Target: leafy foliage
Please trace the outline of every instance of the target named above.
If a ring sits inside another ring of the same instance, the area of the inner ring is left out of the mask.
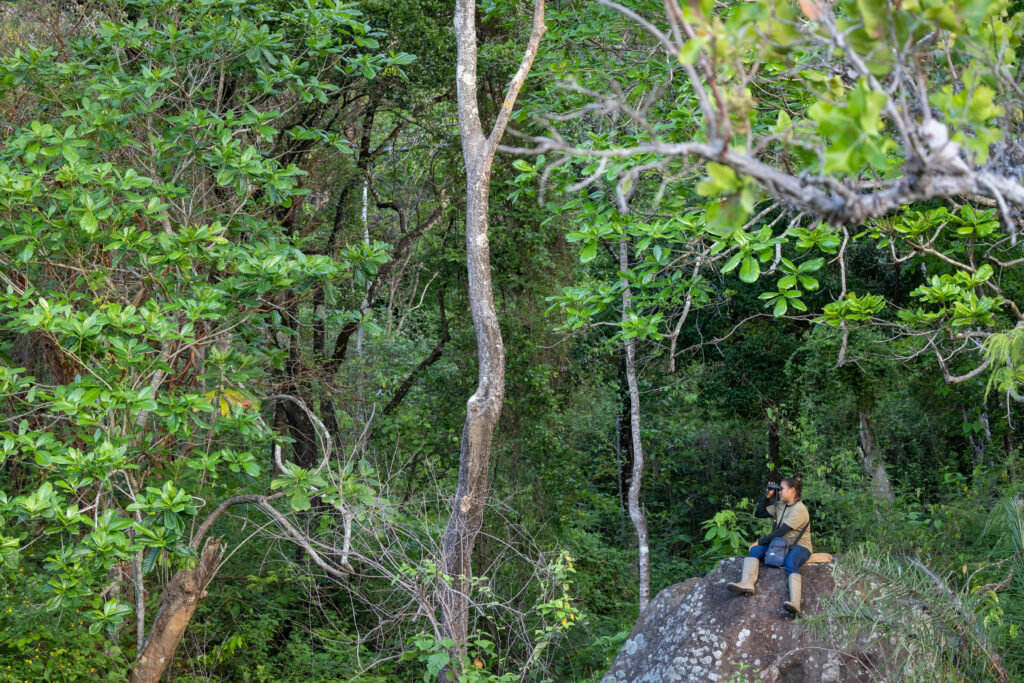
[[[804,197],[872,196],[933,172],[940,160],[1002,175],[1017,167],[1021,4],[842,1],[832,9],[843,44],[789,1],[692,3],[680,9],[695,35],[669,55],[630,18],[595,3],[557,4],[514,125],[536,142],[556,127],[571,155],[556,146],[496,161],[491,219],[496,301],[508,356],[508,398],[494,443],[491,506],[476,550],[471,639],[460,673],[465,680],[594,680],[606,671],[637,617],[631,580],[637,556],[623,502],[631,464],[619,347],[630,338],[639,345],[642,436],[649,463],[642,495],[650,526],[653,590],[699,574],[725,554],[742,554],[756,525],[750,505],[768,472],[803,473],[817,549],[854,556],[850,578],[883,581],[887,589],[835,606],[851,629],[887,629],[902,649],[880,676],[906,677],[921,669],[972,680],[1023,668],[1024,568],[1020,568],[1019,406],[1024,360],[1017,308],[1023,286],[1011,224],[990,189],[920,198],[856,222],[800,204]],[[130,0],[117,6],[8,4],[0,8],[0,575],[0,669],[16,680],[124,680],[135,652],[136,578],[149,629],[172,576],[197,562],[196,531],[218,504],[258,494],[303,538],[348,563],[356,578],[339,584],[292,546],[259,505],[232,506],[211,530],[230,550],[178,649],[169,678],[185,681],[404,681],[431,678],[453,659],[424,592],[448,580],[436,567],[464,410],[476,374],[458,215],[444,197],[458,196],[450,7],[441,2]],[[490,121],[520,50],[528,7],[490,0],[481,4],[481,115]],[[879,502],[862,453],[861,414],[870,416],[878,458],[893,483],[894,501]],[[802,196],[787,195],[735,161],[747,155],[798,180]],[[717,141],[722,155],[670,154],[644,145]],[[660,18],[661,2],[629,7]],[[618,267],[619,242],[629,247],[628,268]]]

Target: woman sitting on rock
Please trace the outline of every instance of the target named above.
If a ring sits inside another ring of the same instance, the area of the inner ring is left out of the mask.
[[[801,500],[802,482],[799,478],[784,478],[779,486],[774,486],[774,482],[769,482],[769,486],[755,511],[755,517],[772,518],[775,522],[773,531],[750,546],[749,556],[744,559],[741,582],[728,584],[727,588],[736,595],[753,595],[760,562],[764,559],[773,538],[784,537],[790,548],[784,559],[784,568],[788,576],[790,599],[782,606],[793,614],[800,612],[801,592],[801,581],[800,568],[809,558],[812,553],[809,512]],[[775,493],[778,488],[778,502],[770,502]]]

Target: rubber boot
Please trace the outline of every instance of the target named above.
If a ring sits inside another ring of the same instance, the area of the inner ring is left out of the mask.
[[[726,588],[733,593],[738,595],[749,596],[754,594],[754,588],[758,575],[760,561],[756,558],[752,557],[746,557],[743,562],[741,582],[737,583],[729,583]]]
[[[790,600],[783,603],[783,607],[791,613],[796,614],[801,612],[800,603],[801,605],[802,578],[799,573],[789,574],[789,586]]]

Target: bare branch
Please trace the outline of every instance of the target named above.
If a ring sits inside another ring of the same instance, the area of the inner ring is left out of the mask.
[[[935,355],[944,375],[944,379],[947,384],[953,385],[965,382],[975,378],[985,371],[991,365],[991,359],[987,359],[980,365],[971,371],[963,375],[955,376],[951,375],[948,369],[947,362],[938,349],[932,345]]]
[[[280,492],[267,496],[257,494],[243,495],[230,498],[224,501],[210,513],[196,531],[189,545],[195,549],[199,548],[213,525],[227,510],[236,505],[268,503],[284,496]]]
[[[791,207],[833,224],[854,227],[918,201],[968,194],[986,195],[991,192],[999,192],[1004,199],[1024,209],[1024,188],[1018,180],[981,170],[958,174],[937,170],[927,170],[915,175],[907,175],[887,188],[866,192],[856,191],[845,197],[824,191],[809,179],[785,173],[745,154],[704,143],[675,143],[653,142],[631,147],[596,150],[575,147],[546,137],[531,137],[534,147],[501,147],[502,151],[531,155],[558,152],[580,158],[626,158],[651,155],[681,158],[695,157],[729,166],[740,175],[752,177],[771,194]]]
[[[534,0],[534,7],[531,34],[524,54],[519,67],[508,87],[504,100],[486,143],[486,158],[492,158],[498,147],[498,143],[503,135],[519,92],[523,85],[538,51],[541,39],[546,30],[544,18],[545,8],[545,0]]]
[[[328,430],[321,420],[308,408],[304,402],[293,396],[286,394],[277,394],[266,397],[266,401],[276,400],[287,400],[298,406],[306,415],[309,420],[316,426],[318,434],[323,440],[320,445],[323,451],[323,457],[315,472],[321,471],[329,461],[333,451],[332,440]]]

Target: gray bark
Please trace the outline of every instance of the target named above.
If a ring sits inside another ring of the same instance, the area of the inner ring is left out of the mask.
[[[618,498],[620,511],[623,511],[622,502],[625,498],[623,488],[624,477],[623,470],[623,462],[622,431],[623,427],[621,414],[616,414],[616,443],[615,450],[617,473]]]
[[[142,652],[145,644],[145,628],[146,616],[145,595],[143,571],[143,551],[139,551],[132,559],[132,578],[134,586],[134,595],[136,619],[136,652]]]
[[[986,464],[986,448],[991,439],[991,431],[987,408],[983,406],[979,419],[984,428],[983,433],[978,435],[972,434],[967,437],[972,449],[973,455],[973,463],[976,468],[980,467],[985,464],[991,465],[991,457]],[[961,407],[962,416],[965,425],[969,423],[968,415],[965,407]]]
[[[640,429],[640,417],[639,396],[635,365],[636,341],[635,337],[624,341],[626,360],[626,372],[630,402],[630,417],[632,456],[632,473],[628,496],[628,511],[638,539],[639,607],[643,611],[649,601],[650,590],[649,547],[646,521],[640,499],[644,460]],[[631,288],[625,279],[622,297],[622,319],[624,323],[628,320],[631,303]],[[620,272],[626,272],[629,267],[627,242],[623,240],[620,244]]]
[[[872,479],[872,487],[875,494],[881,498],[890,502],[894,500],[891,484],[886,469],[884,459],[877,446],[869,412],[866,408],[859,409],[859,446],[861,454],[861,463],[864,470]]]
[[[505,354],[494,301],[491,279],[488,231],[489,183],[497,145],[507,125],[516,98],[531,67],[544,31],[544,1],[535,0],[532,31],[522,62],[512,81],[489,136],[484,136],[477,100],[477,52],[474,1],[457,0],[454,20],[458,51],[456,75],[460,135],[466,172],[466,244],[469,300],[478,353],[478,386],[467,402],[467,416],[461,441],[459,475],[451,514],[442,541],[442,566],[448,580],[440,583],[438,593],[444,635],[455,641],[452,659],[454,668],[459,666],[467,641],[472,550],[481,525],[488,492],[488,469],[492,437],[502,408],[505,390]],[[448,678],[452,672],[442,671],[442,679]]]

